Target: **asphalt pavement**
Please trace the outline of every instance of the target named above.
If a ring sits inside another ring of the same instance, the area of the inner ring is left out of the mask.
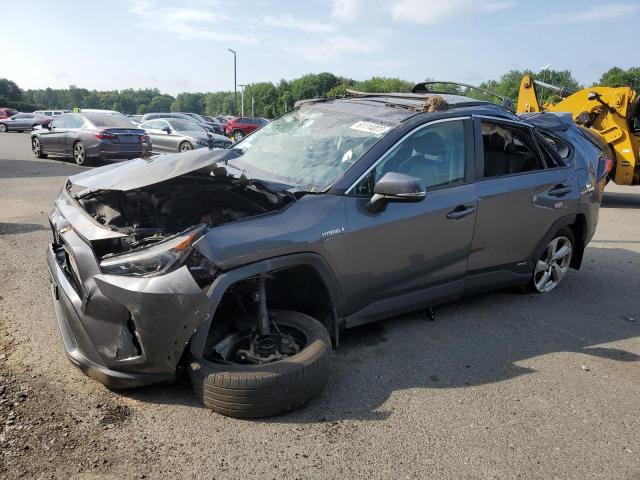
[[[46,216],[67,176],[85,169],[65,160],[36,160],[31,153],[28,134],[0,134],[0,421],[0,478],[200,478],[321,479],[348,478],[393,479],[407,478],[478,479],[640,479],[640,187],[608,186],[596,236],[587,249],[581,271],[571,270],[559,288],[547,295],[520,294],[509,290],[473,296],[437,308],[435,323],[419,312],[347,331],[333,356],[331,379],[322,394],[298,411],[267,419],[248,421],[225,418],[199,406],[185,377],[175,383],[113,393],[75,369],[64,355],[51,300],[44,253],[51,236]]]

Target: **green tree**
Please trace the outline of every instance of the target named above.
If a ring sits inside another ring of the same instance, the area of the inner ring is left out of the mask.
[[[0,78],[0,97],[3,97],[9,101],[22,101],[22,92],[16,83],[12,81],[5,78]]]
[[[166,112],[170,110],[172,104],[175,99],[169,95],[155,95],[151,100],[148,107],[148,112]]]
[[[635,91],[640,92],[640,67],[632,67],[626,70],[618,67],[613,67],[604,73],[599,80],[594,86],[631,86]]]
[[[111,106],[111,110],[117,111],[118,112],[122,112],[123,109],[121,104],[118,102],[114,102]]]

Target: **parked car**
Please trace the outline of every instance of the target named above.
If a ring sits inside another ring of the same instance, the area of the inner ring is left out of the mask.
[[[130,120],[136,124],[139,124],[142,120],[143,115],[137,115],[129,114],[131,115],[126,115]]]
[[[151,140],[153,153],[182,152],[204,147],[226,148],[231,145],[231,141],[225,137],[221,135],[210,134],[194,122],[185,120],[180,118],[161,118],[141,123],[139,127],[145,130]]]
[[[130,124],[135,126],[139,123],[120,112],[114,110],[96,109],[83,109],[79,112],[86,113],[95,113],[113,116],[117,117],[126,121]]]
[[[267,124],[268,122],[260,117],[234,117],[225,124],[224,125],[225,133],[237,141],[242,140],[247,135]]]
[[[67,113],[71,113],[71,110],[39,110],[34,112],[34,113],[51,117],[59,116]]]
[[[222,124],[216,120],[208,120],[199,114],[193,113],[182,112],[183,114],[188,116],[202,127],[209,131],[213,133],[224,135],[224,129]]]
[[[167,118],[177,118],[196,123],[200,127],[208,132],[213,133],[220,133],[219,131],[220,129],[213,126],[205,122],[200,121],[193,117],[188,114],[180,112],[155,112],[151,113],[145,114],[141,120],[141,123],[150,120],[154,119]]]
[[[223,125],[227,123],[227,119],[225,117],[219,116],[216,117],[212,116],[203,115],[203,119],[204,118],[208,121],[212,122],[216,122],[223,126]]]
[[[97,113],[83,113],[67,114],[57,117],[48,125],[33,132],[31,136],[32,151],[37,158],[45,158],[50,155],[70,157],[79,165],[88,165],[96,158],[115,159],[130,159],[144,156],[151,151],[151,144],[148,136],[143,129],[132,127],[129,121],[116,116]]]
[[[34,113],[18,113],[8,118],[0,120],[0,132],[17,131],[30,131],[37,126],[49,124],[54,118]]]
[[[48,251],[48,264],[54,284],[53,297],[64,344],[71,361],[90,376],[114,389],[172,380],[186,367],[198,399],[211,409],[233,417],[251,417],[275,414],[300,406],[324,387],[330,370],[331,337],[338,341],[340,330],[402,313],[426,308],[475,292],[519,284],[538,294],[555,290],[571,268],[579,269],[586,246],[594,234],[607,173],[612,164],[610,150],[565,116],[548,113],[522,119],[502,107],[453,94],[360,94],[306,102],[226,150],[203,149],[99,168],[70,178],[50,216],[54,240]]]
[[[19,113],[17,110],[11,108],[3,107],[4,108],[0,108],[0,120],[8,118]]]

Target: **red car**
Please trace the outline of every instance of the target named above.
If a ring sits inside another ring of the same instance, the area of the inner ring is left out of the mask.
[[[14,109],[5,107],[1,107],[3,108],[0,108],[0,119],[5,119],[10,117],[18,113],[18,111]]]
[[[263,126],[269,122],[262,117],[234,117],[225,124],[224,125],[225,133],[230,137],[238,141],[255,130]]]

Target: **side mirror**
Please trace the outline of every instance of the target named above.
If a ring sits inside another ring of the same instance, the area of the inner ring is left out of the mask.
[[[162,128],[162,131],[167,132],[165,133],[170,134],[172,131],[170,127],[167,126]]]
[[[374,185],[374,194],[366,206],[370,212],[377,213],[383,209],[387,202],[392,201],[416,202],[421,201],[426,197],[426,187],[423,180],[415,177],[395,172],[388,172]]]

